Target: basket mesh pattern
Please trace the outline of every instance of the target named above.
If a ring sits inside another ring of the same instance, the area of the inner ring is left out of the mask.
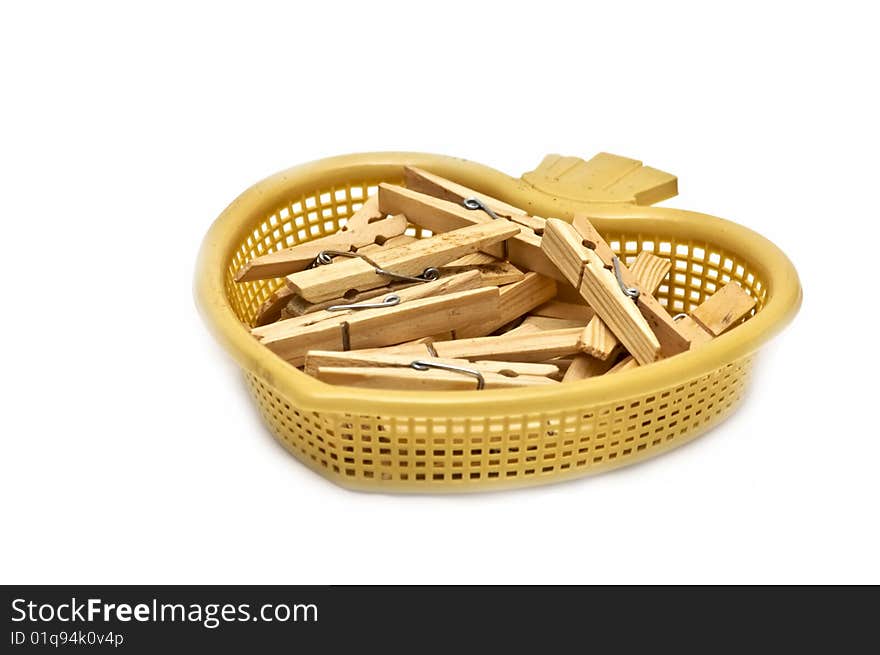
[[[686,442],[726,416],[741,400],[751,367],[751,358],[727,365],[702,378],[650,395],[556,413],[531,413],[511,416],[461,417],[421,417],[409,418],[302,412],[251,373],[247,374],[248,385],[266,422],[285,447],[304,462],[330,476],[364,484],[377,481],[389,484],[436,486],[448,491],[451,484],[463,487],[474,483],[498,481],[527,484],[621,466]]]
[[[724,418],[741,400],[754,359],[750,357],[722,366],[707,375],[648,395],[617,400],[610,404],[572,408],[563,412],[475,417],[436,416],[414,417],[354,415],[343,412],[305,412],[251,372],[246,373],[248,385],[266,423],[284,446],[305,463],[343,484],[362,487],[451,490],[458,488],[532,484],[612,468],[651,456],[690,440]],[[252,326],[260,305],[283,283],[283,279],[235,283],[233,273],[251,258],[336,232],[382,181],[400,184],[401,179],[353,181],[341,188],[326,188],[290,200],[269,216],[258,220],[252,232],[230,257],[226,279],[226,294],[241,322]],[[610,246],[629,264],[642,249],[672,260],[670,276],[655,295],[673,313],[689,311],[729,281],[736,280],[757,302],[755,312],[762,310],[767,289],[751,270],[748,261],[706,242],[677,241],[646,234],[605,233]],[[409,233],[419,237],[430,233],[411,226]]]

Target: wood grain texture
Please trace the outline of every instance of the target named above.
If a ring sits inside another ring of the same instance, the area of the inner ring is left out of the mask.
[[[627,356],[608,370],[608,374],[618,373],[638,368],[639,365],[633,356]]]
[[[456,330],[456,338],[461,339],[487,335],[525,314],[538,305],[543,303],[554,296],[556,291],[556,283],[553,279],[531,272],[520,281],[500,288],[500,310],[497,316],[491,317],[485,324],[475,324],[469,327]]]
[[[579,319],[571,319],[529,315],[525,317],[521,324],[514,330],[523,331],[528,330],[534,332],[549,330],[574,328],[583,326],[583,321]]]
[[[410,222],[436,233],[440,233],[474,224],[490,222],[494,220],[483,212],[469,210],[457,204],[398,186],[383,183],[379,185],[378,195],[380,210],[394,214],[401,213],[406,215]],[[507,242],[507,259],[519,267],[551,277],[561,279],[556,269],[541,250],[541,237],[529,228],[519,225],[520,233]],[[485,252],[501,259],[506,258],[503,246],[491,246],[481,249]]]
[[[713,336],[719,336],[750,313],[757,302],[743,288],[733,281],[724,286],[690,313],[691,318]]]
[[[517,361],[528,362],[542,362],[554,358],[573,354],[577,352],[581,328],[545,331],[538,333],[512,334],[435,342],[433,346],[438,356],[455,358]]]
[[[491,218],[485,214],[471,211],[458,204],[437,198],[395,185],[383,183],[379,185],[377,196],[380,210],[387,213],[392,208],[391,214],[404,214],[412,223],[437,234],[473,225],[491,222]],[[484,247],[483,252],[500,259],[504,259],[504,249],[502,245]]]
[[[551,219],[547,220],[541,247],[547,257],[567,282],[575,289],[579,289],[584,268],[589,256],[589,249],[583,245],[583,240],[572,226],[558,219]]]
[[[293,365],[302,366],[306,353],[311,350],[345,350],[344,333],[347,328],[350,349],[362,349],[395,344],[467,325],[474,320],[485,320],[498,310],[498,287],[488,287],[410,301],[394,307],[364,310],[344,317],[342,321],[328,320],[280,334],[274,334],[261,337],[261,343]]]
[[[598,317],[593,317],[585,328],[581,340],[581,349],[586,353],[601,360],[607,360],[618,352],[620,342],[607,325]],[[650,289],[654,294],[671,269],[671,263],[668,259],[656,256],[651,253],[643,251],[637,256],[630,269],[633,276],[639,283],[641,288]]]
[[[306,355],[304,367],[305,372],[313,375],[319,367],[391,367],[409,366],[414,359],[468,367],[484,373],[493,373],[504,374],[510,377],[517,375],[542,376],[546,377],[556,375],[560,369],[553,364],[495,361],[470,361],[466,359],[440,358],[421,355],[417,356],[387,352],[383,348],[375,351],[364,350],[343,352],[333,351],[311,351]]]
[[[571,356],[554,358],[543,363],[556,365],[559,369],[560,373],[551,377],[561,381],[564,375],[572,364],[577,355],[573,355]]]
[[[629,269],[639,284],[652,294],[655,294],[671,269],[671,263],[669,259],[657,256],[647,251],[642,251],[636,257]]]
[[[624,295],[613,273],[607,269],[596,251],[584,245],[584,240],[574,227],[562,221],[552,218],[547,220],[542,247],[550,260],[555,263],[567,280],[577,287],[582,297],[631,353],[640,361],[646,363],[656,360],[660,353],[660,344],[644,317],[631,299]]]
[[[614,252],[589,220],[584,215],[576,215],[571,222],[575,232],[580,236],[583,241],[584,245],[595,252],[607,267],[611,265],[612,259],[616,256]]]
[[[404,167],[406,188],[461,205],[466,198],[478,198],[498,216],[505,217],[516,223],[526,226],[540,236],[544,227],[544,219],[533,217],[523,210],[497,199],[426,171],[415,167]]]
[[[660,346],[659,356],[666,357],[686,351],[691,346],[685,335],[680,332],[669,314],[653,296],[655,289],[641,283],[640,278],[621,262],[618,262],[621,280],[625,286],[637,289],[640,294],[636,302],[638,309],[643,316]],[[598,257],[609,271],[613,271],[615,255],[608,245],[586,217],[580,216],[575,219],[573,227],[584,236],[584,242]],[[641,363],[643,357],[638,353],[632,352]],[[614,334],[623,341],[619,334]],[[607,325],[610,329],[615,326]]]
[[[637,307],[645,318],[659,342],[661,347],[660,355],[665,358],[687,351],[691,344],[684,334],[679,331],[669,312],[665,309],[653,295],[653,291],[642,285],[637,277],[625,267],[621,266],[621,278],[626,286],[638,289],[640,293],[636,303]]]
[[[491,263],[467,264],[456,264],[465,259],[463,258],[439,268],[442,277],[470,271],[477,271],[486,285],[492,284],[500,286],[509,285],[522,281],[526,278],[526,274],[509,262],[499,260],[483,255],[493,260]]]
[[[511,334],[446,341],[436,340],[429,347],[425,344],[368,349],[364,354],[392,353],[419,356],[432,356],[473,360],[475,361],[486,360],[550,363],[557,364],[557,358],[569,356],[577,353],[577,341],[581,328],[546,331],[539,333]]]
[[[369,255],[376,252],[386,249],[414,243],[419,240],[417,238],[406,234],[401,234],[401,235],[388,239],[380,243],[374,242],[361,247],[357,247],[355,251],[361,254]]]
[[[552,300],[543,304],[532,310],[531,315],[562,319],[579,320],[585,325],[596,313],[586,304],[562,302],[558,300]]]
[[[485,287],[478,272],[469,271],[430,282],[413,284],[393,292],[399,296],[401,305],[414,300]],[[295,332],[300,329],[325,321],[333,321],[337,324],[348,319],[347,317],[359,312],[370,311],[354,309],[329,311],[324,309],[251,329],[251,334],[259,339],[276,339]],[[362,305],[375,303],[384,296],[354,302],[344,299],[335,299],[334,304]],[[382,308],[389,311],[395,307]]]
[[[601,260],[597,257],[587,262],[579,289],[581,294],[630,353],[641,363],[649,363],[659,358],[661,347],[657,337],[634,302],[622,292],[613,274],[602,265]]]
[[[321,311],[332,305],[347,303],[355,304],[382,297],[392,293],[399,295],[399,291],[411,287],[426,284],[417,282],[404,282],[400,281],[384,286],[348,294],[344,297],[337,297],[315,303],[310,302],[290,291],[293,295],[283,310],[280,318],[283,320]]]
[[[458,259],[447,265],[439,267],[441,280],[468,272],[477,272],[481,279],[481,286],[506,285],[525,279],[525,274],[511,264],[481,253],[475,253],[473,260],[470,255]],[[310,302],[286,287],[289,300],[276,320],[287,319],[323,310],[330,306],[340,304],[355,304],[394,293],[400,296],[399,291],[415,286],[429,284],[421,282],[395,281],[387,285],[361,291],[350,292],[344,297],[332,298],[318,302]]]
[[[676,325],[681,332],[688,336],[692,348],[702,345],[729,329],[747,315],[755,305],[755,301],[736,283],[731,282],[723,287],[711,297],[705,301],[688,316],[683,317],[676,321]],[[635,368],[638,364],[630,357],[626,357],[607,372],[614,373]],[[693,318],[694,314],[702,310],[702,317],[715,328],[717,334],[711,331]]]
[[[592,319],[583,330],[580,340],[580,347],[581,351],[591,356],[601,360],[613,359],[613,356],[621,346],[620,342],[607,325],[597,316]]]
[[[378,198],[373,196],[350,218],[347,224],[336,233],[322,237],[285,249],[258,257],[245,264],[236,274],[235,281],[240,282],[281,277],[303,270],[312,264],[319,253],[323,250],[350,251],[379,241],[383,242],[403,234],[408,224],[406,218],[401,214],[386,218],[378,209]]]
[[[287,276],[287,285],[307,301],[316,302],[342,296],[353,289],[358,291],[387,285],[390,277],[376,273],[375,265],[397,274],[415,276],[422,274],[428,267],[439,267],[470,253],[478,251],[487,245],[499,243],[518,233],[519,227],[507,221],[492,221],[488,223],[469,226],[423,239],[407,245],[381,250],[370,254],[371,263],[359,258],[337,258],[332,264],[298,272]]]
[[[329,367],[321,366],[316,369],[315,376],[322,381],[333,384],[369,388],[414,391],[441,390],[465,390],[476,389],[478,382],[474,377],[461,373],[434,369],[424,370],[417,370],[407,367]],[[524,375],[511,377],[493,372],[481,372],[486,389],[505,389],[560,384],[549,377]]]
[[[562,379],[563,382],[571,382],[597,376],[606,373],[613,364],[613,359],[602,360],[586,354],[581,354],[574,357]]]
[[[290,301],[295,295],[285,284],[273,293],[260,306],[257,311],[257,316],[254,323],[256,327],[263,326],[274,322],[280,319],[284,309]]]
[[[712,339],[712,335],[698,324],[694,319],[689,316],[685,316],[676,321],[679,331],[686,335],[690,341],[692,349],[707,342]]]

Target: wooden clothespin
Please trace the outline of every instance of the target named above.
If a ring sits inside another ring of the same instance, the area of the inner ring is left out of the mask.
[[[287,301],[276,320],[282,320],[321,310],[329,306],[340,303],[341,299],[329,299],[320,303],[312,303],[299,296],[289,287],[285,284],[272,296],[279,296]],[[349,295],[345,300],[350,303],[354,303],[370,299],[379,295],[394,293],[396,289],[403,288],[417,284],[417,282],[396,282],[386,286]],[[382,244],[372,243],[354,249],[353,251],[368,255],[383,248],[389,248],[416,242],[417,238],[404,234],[386,240]],[[258,321],[256,325],[263,325],[267,323]]]
[[[509,262],[501,260],[481,252],[476,252],[460,258],[439,268],[441,276],[472,270],[477,270],[486,284],[507,285],[523,280],[526,274]]]
[[[608,270],[613,271],[620,287],[627,287],[626,295],[635,295],[636,304],[656,336],[661,346],[660,357],[668,357],[686,351],[689,347],[689,342],[685,335],[677,329],[672,317],[653,295],[662,280],[668,272],[669,262],[664,259],[655,257],[649,260],[643,260],[645,268],[640,272],[649,284],[643,284],[641,279],[618,259],[605,241],[586,217],[576,216],[571,224],[584,238],[584,243],[594,248]],[[657,270],[651,270],[652,264]],[[662,270],[661,276],[656,274]]]
[[[627,356],[607,371],[608,374],[618,373],[633,369],[639,366],[638,362],[631,356]]]
[[[444,358],[530,362],[546,362],[555,358],[574,354],[578,352],[578,340],[582,329],[578,327],[569,329],[551,330],[534,333],[530,332],[521,334],[511,333],[495,336],[479,337],[446,341],[436,341],[426,344],[392,348],[391,352],[409,355],[428,355]]]
[[[550,330],[536,333],[516,334],[482,337],[433,343],[434,349],[440,357],[444,357],[531,362],[544,362],[553,358],[574,354],[578,351],[578,340],[581,328],[570,328],[559,330]]]
[[[560,383],[548,377],[524,375],[510,376],[492,372],[483,372],[474,368],[467,362],[463,365],[450,365],[426,358],[413,360],[407,366],[389,367],[318,367],[315,372],[315,377],[327,383],[360,387],[399,390],[467,390],[517,388],[529,386],[555,385]]]
[[[365,301],[384,294],[390,294],[422,282],[395,281],[385,286],[351,294],[344,298],[335,298],[316,303],[312,303],[299,296],[289,287],[285,285],[276,290],[263,304],[258,311],[255,326],[261,326],[281,319],[285,319],[321,310],[333,305],[345,302],[354,303]],[[472,270],[478,271],[484,283],[482,286],[511,284],[524,278],[524,274],[511,264],[481,253],[472,253],[439,268],[441,278]],[[417,238],[403,234],[389,239],[382,244],[371,243],[365,246],[355,248],[354,252],[368,255],[385,249],[417,242]]]
[[[662,355],[667,356],[687,349],[690,342],[676,330],[670,316],[649,292],[639,286],[634,276],[618,259],[588,221],[582,219],[576,226],[554,219],[548,219],[542,246],[545,251],[601,319],[640,363],[649,363]]]
[[[606,324],[598,317],[593,317],[585,327],[581,342],[581,349],[587,354],[602,360],[607,360],[617,353],[621,343]],[[668,259],[655,256],[647,252],[641,252],[637,257],[632,266],[630,271],[638,283],[640,288],[654,294],[671,268],[671,263]]]
[[[462,339],[488,335],[505,325],[515,320],[535,307],[553,297],[556,292],[556,281],[536,273],[531,272],[526,274],[522,280],[499,288],[500,298],[500,312],[485,324],[480,325],[476,324],[456,331],[456,339]]]
[[[467,272],[475,272],[479,274],[481,282],[479,286],[508,285],[524,279],[526,275],[510,263],[501,261],[482,253],[472,253],[439,268],[440,280]],[[334,298],[315,303],[311,303],[295,293],[291,288],[284,287],[276,293],[285,293],[289,299],[279,318],[285,319],[319,311],[331,306],[346,303],[353,304],[390,294],[395,294],[406,288],[426,284],[426,282],[394,281],[390,284],[372,289],[346,294],[344,298]],[[363,252],[363,248],[356,252]]]
[[[342,296],[350,290],[364,290],[386,285],[391,280],[428,281],[439,277],[438,267],[490,245],[499,243],[518,233],[519,227],[509,222],[494,221],[490,223],[469,226],[461,229],[420,240],[414,243],[372,253],[368,256],[355,253],[349,258],[325,267],[320,266],[289,275],[287,279],[288,286],[305,299],[314,302]]]
[[[690,336],[694,345],[698,345],[719,336],[738,323],[750,313],[757,302],[740,286],[734,282],[730,282],[722,287],[695,309],[690,312],[690,316],[682,316],[676,323],[682,330]]]
[[[406,215],[410,222],[435,233],[441,233],[467,226],[495,221],[489,214],[480,210],[470,210],[460,204],[440,199],[402,187],[383,183],[379,185],[378,195],[380,211],[396,214],[401,213]],[[518,234],[507,242],[506,248],[499,245],[481,249],[485,252],[499,258],[508,260],[518,266],[560,280],[564,279],[541,250],[541,237],[532,230],[522,225],[517,225],[520,229]],[[503,217],[498,218],[502,221],[509,222]]]
[[[585,354],[576,356],[565,374],[563,381],[574,381],[603,374],[613,366],[621,347],[619,341],[600,318],[594,316],[587,324],[581,338],[581,349]],[[634,276],[642,287],[655,293],[671,268],[671,262],[665,258],[658,257],[646,251],[641,251],[629,269]]]
[[[402,235],[408,224],[405,216],[399,215],[386,217],[378,208],[378,198],[374,196],[367,199],[363,206],[351,216],[346,224],[336,233],[285,249],[258,257],[245,264],[236,274],[235,281],[240,282],[281,277],[303,270],[312,264],[319,253],[326,250],[347,251]]]
[[[408,366],[414,359],[413,355],[384,352],[390,349],[367,350],[343,352],[331,351],[311,351],[307,353],[304,366],[305,373],[315,375],[319,367],[393,367]],[[551,364],[498,361],[470,361],[466,359],[446,358],[439,358],[428,355],[418,355],[418,358],[450,365],[467,366],[483,373],[494,373],[504,375],[508,377],[525,376],[547,377],[558,374],[559,370],[557,366]]]
[[[528,228],[540,236],[543,232],[544,224],[544,219],[530,216],[523,210],[497,199],[416,167],[405,167],[405,185],[409,189],[473,209],[486,208],[498,217],[503,217]]]
[[[254,326],[258,327],[270,324],[284,318],[284,311],[290,301],[295,295],[286,285],[282,285],[267,298],[260,306],[257,311]]]
[[[585,304],[560,302],[559,300],[551,300],[537,307],[529,313],[533,316],[539,316],[559,319],[578,320],[585,326],[595,315],[595,311]]]
[[[631,298],[624,294],[613,272],[607,268],[600,254],[585,244],[585,239],[573,226],[556,219],[548,219],[542,244],[543,250],[568,280],[580,293],[601,319],[607,323],[611,329],[638,359],[647,363],[657,359],[660,352],[660,344],[647,322]]]
[[[415,237],[406,234],[402,234],[385,240],[381,243],[372,242],[360,247],[356,247],[355,250],[363,254],[368,254],[382,250],[409,244],[414,243],[419,240]]]
[[[738,323],[749,314],[756,304],[755,299],[750,296],[737,284],[733,282],[727,284],[690,313],[690,316],[680,315],[675,323],[690,338],[692,347],[697,347],[720,335]],[[634,368],[639,365],[631,356],[627,356],[607,372],[616,373]]]
[[[379,347],[399,343],[452,329],[462,328],[474,322],[484,322],[499,309],[497,287],[487,287],[414,300],[399,304],[355,311],[337,318],[322,320],[310,325],[284,325],[285,321],[253,330],[253,334],[259,338],[262,344],[295,366],[301,366],[309,350],[345,350]]]
[[[390,293],[358,300],[337,299],[331,304],[321,310],[286,319],[264,326],[252,329],[251,333],[260,340],[275,338],[324,321],[331,320],[338,323],[350,315],[369,309],[391,307],[407,302],[424,298],[491,286],[484,283],[478,271],[466,271],[461,273],[422,284],[413,284],[404,288],[397,289]]]
[[[604,360],[585,354],[581,354],[572,358],[571,362],[563,376],[562,381],[567,382],[580,380],[602,375],[608,372],[615,362],[615,358],[609,358]]]
[[[574,328],[582,328],[584,321],[573,319],[556,318],[543,316],[527,315],[519,325],[508,331],[504,334],[521,333],[527,332],[534,333],[549,330],[567,329]]]

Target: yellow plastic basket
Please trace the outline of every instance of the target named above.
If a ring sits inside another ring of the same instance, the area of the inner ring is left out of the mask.
[[[690,441],[729,415],[741,402],[757,350],[792,319],[801,302],[801,289],[794,266],[776,246],[749,229],[715,217],[682,210],[642,206],[676,194],[674,176],[662,184],[638,184],[646,176],[663,179],[660,172],[641,167],[628,183],[600,184],[601,162],[551,156],[535,171],[517,180],[483,165],[451,157],[411,153],[370,153],[330,158],[288,169],[260,182],[241,194],[215,221],[202,243],[194,287],[200,311],[215,336],[243,370],[255,402],[271,431],[288,450],[315,471],[348,488],[379,491],[444,492],[483,490],[548,483],[635,463]],[[754,317],[696,350],[631,371],[558,385],[506,390],[427,392],[393,392],[328,385],[307,376],[260,345],[248,332],[261,303],[284,282],[280,279],[239,284],[233,281],[234,272],[245,262],[261,254],[333,233],[379,182],[402,183],[405,164],[421,167],[541,216],[569,219],[576,213],[586,213],[622,258],[646,248],[672,260],[672,273],[657,297],[673,312],[690,310],[728,280],[735,280],[758,300]]]

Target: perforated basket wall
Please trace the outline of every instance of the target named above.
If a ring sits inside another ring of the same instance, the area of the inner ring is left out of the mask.
[[[451,392],[433,392],[402,407],[386,399],[365,405],[376,411],[351,411],[351,405],[363,400],[364,390],[351,390],[352,403],[345,402],[345,388],[335,388],[337,401],[323,399],[310,405],[308,393],[280,389],[278,374],[244,363],[248,386],[269,429],[291,453],[317,471],[346,486],[378,490],[455,491],[541,483],[627,465],[689,441],[728,415],[741,402],[750,374],[755,349],[741,348],[737,357],[698,362],[686,376],[679,370],[645,384],[618,382],[614,397],[566,392],[564,403],[523,389],[492,392],[476,410],[472,402],[459,416],[451,403],[438,404],[433,397]],[[337,231],[380,182],[403,183],[401,166],[381,168],[382,175],[355,175],[353,171],[334,184],[316,185],[276,199],[273,208],[244,217],[248,222],[238,227],[236,240],[226,243],[222,267],[222,295],[242,330],[253,323],[260,305],[284,280],[236,283],[232,276],[248,259]],[[673,313],[690,310],[731,279],[736,281],[757,300],[755,322],[767,305],[769,286],[755,257],[761,255],[744,248],[735,250],[681,229],[679,236],[649,228],[663,225],[654,221],[637,221],[638,231],[626,230],[632,221],[609,222],[611,229],[600,228],[614,250],[629,263],[641,249],[672,259],[672,272],[656,296]],[[643,369],[613,376],[638,381]],[[515,205],[520,198],[507,198],[494,187],[491,193]],[[306,390],[309,384],[328,386],[308,379],[297,381]],[[285,364],[289,375],[306,376]],[[751,320],[729,334],[746,329]],[[424,237],[415,227],[409,233]],[[503,394],[519,394],[499,401]],[[478,187],[471,178],[462,182]]]

